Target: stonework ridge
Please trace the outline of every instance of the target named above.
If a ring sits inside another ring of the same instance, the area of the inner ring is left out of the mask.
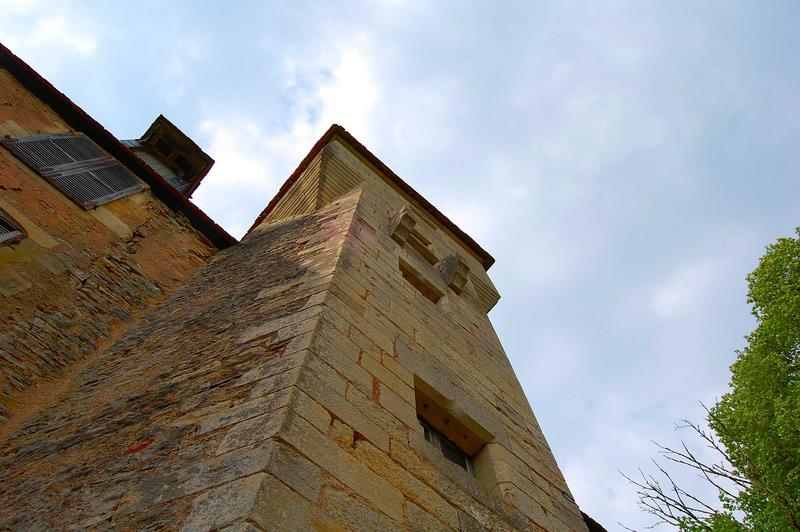
[[[484,530],[587,531],[587,523],[572,496],[487,315],[500,297],[487,273],[493,258],[339,126],[331,127],[239,244],[215,246],[187,215],[145,190],[92,210],[82,210],[0,147],[0,206],[22,223],[29,237],[0,249],[0,386],[0,530],[328,530]],[[0,117],[0,132],[21,136],[30,132],[75,130],[16,78],[0,68],[0,92],[14,94],[14,114]]]

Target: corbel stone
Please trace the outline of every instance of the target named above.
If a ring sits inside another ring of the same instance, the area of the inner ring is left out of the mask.
[[[406,243],[413,232],[416,222],[415,218],[413,216],[407,209],[403,208],[394,216],[392,226],[391,237],[402,246]]]
[[[468,266],[462,261],[458,255],[451,255],[438,262],[436,267],[446,284],[457,294],[461,294],[466,284],[470,271]]]

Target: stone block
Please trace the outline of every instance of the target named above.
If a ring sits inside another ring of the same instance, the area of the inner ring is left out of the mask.
[[[9,298],[32,287],[32,283],[21,274],[11,267],[6,265],[0,265],[0,295],[2,295]]]
[[[447,530],[453,530],[453,527],[448,526],[443,523],[427,512],[423,510],[418,506],[408,500],[406,506],[407,524],[408,530],[412,532],[429,532]]]
[[[254,417],[233,425],[227,432],[217,448],[216,454],[219,455],[244,447],[248,447],[274,437],[278,433],[284,422],[288,412],[288,408],[283,408],[258,416]]]
[[[356,446],[356,456],[371,469],[402,491],[407,499],[434,516],[438,520],[453,528],[457,528],[458,519],[456,509],[432,488],[399,465],[391,459],[382,451],[365,441],[357,441]]]
[[[369,506],[358,499],[349,495],[345,492],[331,487],[324,487],[322,495],[322,510],[347,530],[358,532],[392,532],[402,528],[399,522],[391,519],[382,512],[386,509],[379,505]]]
[[[354,443],[354,432],[352,428],[337,419],[334,419],[328,431],[328,433],[331,438],[342,446],[347,447],[352,447]]]
[[[257,497],[262,489],[262,484],[268,475],[261,473],[236,480],[209,490],[198,497],[195,501],[191,512],[182,525],[181,530],[185,532],[205,531],[220,528],[238,521],[244,521],[250,516]]]
[[[161,467],[143,471],[133,479],[130,486],[119,500],[115,513],[115,517],[128,515],[158,504],[206,491],[210,488],[251,476],[266,469],[273,455],[275,444],[270,441],[253,448],[242,449],[212,458],[195,457],[191,462],[191,468],[185,469],[180,461],[162,462]]]
[[[345,450],[300,417],[294,417],[280,437],[339,481],[377,507],[381,508],[384,513],[396,521],[401,522],[403,513],[403,495],[387,481],[362,464]]]
[[[319,521],[319,513],[315,506],[298,494],[292,491],[274,477],[268,474],[264,474],[260,489],[247,517],[262,530],[266,530],[278,532],[291,532],[314,529],[315,522]]]
[[[268,466],[268,471],[287,486],[313,503],[318,503],[322,481],[322,474],[320,468],[310,460],[288,446],[279,444]]]
[[[382,383],[392,390],[410,404],[414,404],[414,389],[382,364],[381,359],[390,356],[382,353],[365,353],[362,355],[360,364],[363,368]]]
[[[419,423],[417,415],[416,407],[405,399],[396,394],[391,388],[381,385],[379,400],[380,405],[402,422],[409,427],[416,427]]]
[[[332,421],[331,413],[301,389],[298,389],[295,394],[292,411],[303,418],[317,428],[320,432],[327,433]]]
[[[320,405],[327,411],[341,420],[379,447],[387,449],[389,440],[386,431],[364,414],[363,410],[355,406],[346,399],[346,384],[329,369],[324,369],[326,365],[320,365],[320,371],[306,371],[303,375],[300,385],[301,390]],[[330,384],[341,382],[345,385],[345,390],[334,389]]]

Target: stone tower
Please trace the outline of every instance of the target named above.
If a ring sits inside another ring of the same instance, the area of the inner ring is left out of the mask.
[[[338,125],[322,137],[240,243],[223,250],[119,339],[86,364],[55,401],[25,421],[0,447],[0,529],[167,529],[244,531],[263,530],[587,530],[582,518],[486,314],[500,298],[486,272],[494,259]]]

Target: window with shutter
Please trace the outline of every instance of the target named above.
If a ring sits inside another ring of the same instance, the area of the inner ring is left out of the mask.
[[[37,173],[46,179],[68,197],[85,209],[90,209],[147,188],[148,186],[123,165],[82,133],[67,133],[58,135],[41,135],[2,140],[1,144]]]
[[[0,208],[0,246],[13,244],[25,238],[26,234],[22,227],[4,211]]]

